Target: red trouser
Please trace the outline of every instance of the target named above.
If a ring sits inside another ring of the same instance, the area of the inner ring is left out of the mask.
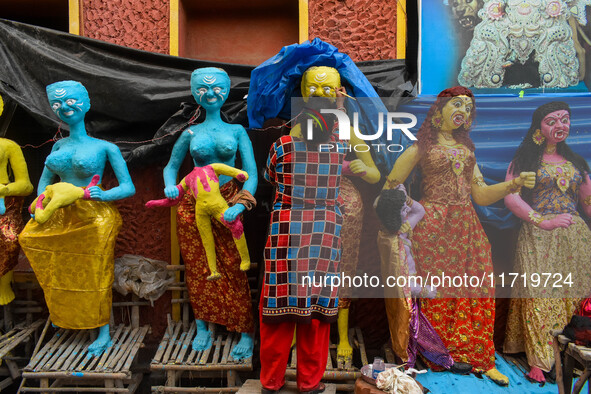
[[[260,379],[263,387],[272,390],[279,390],[285,384],[285,374],[293,338],[294,329],[296,329],[297,363],[297,386],[299,391],[309,391],[317,388],[325,371],[329,348],[330,324],[313,319],[310,324],[297,324],[293,322],[275,323],[276,324],[263,323],[261,317],[260,328],[260,352],[261,368]]]

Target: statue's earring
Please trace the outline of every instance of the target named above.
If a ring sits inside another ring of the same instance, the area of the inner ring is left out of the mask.
[[[432,123],[434,127],[439,128],[441,127],[443,120],[441,112],[438,110],[437,109],[435,113],[432,117],[431,122]]]
[[[533,140],[535,144],[540,145],[544,144],[545,138],[542,134],[540,129],[537,129],[534,133],[532,137]]]

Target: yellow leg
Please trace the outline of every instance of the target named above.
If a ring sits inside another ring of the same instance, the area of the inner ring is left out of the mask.
[[[344,308],[338,310],[338,321],[339,343],[337,346],[337,357],[344,360],[348,360],[352,358],[352,354],[353,350],[349,342],[348,335],[348,326],[349,308]]]
[[[240,271],[247,271],[250,267],[250,258],[247,243],[243,232],[238,239],[234,238],[234,241],[238,251],[241,258]],[[225,207],[219,207],[222,209],[218,209],[215,216],[217,220],[224,224],[226,226],[228,226],[228,223],[223,221],[223,214],[228,207],[226,204]]]
[[[12,289],[11,284],[13,277],[13,271],[10,271],[0,278],[0,305],[5,305],[9,303],[15,299],[15,295]]]
[[[217,270],[216,256],[215,247],[215,241],[213,236],[210,218],[208,215],[196,215],[196,225],[202,241],[206,254],[209,269],[211,274],[207,278],[207,280],[218,280],[221,276]]]
[[[292,342],[291,347],[292,349],[294,345],[295,347],[296,341],[296,333],[297,327],[295,327],[294,330]]]
[[[239,239],[234,240],[238,251],[241,258],[240,271],[246,271],[250,269],[250,263],[251,265],[249,253],[245,237],[243,233]]]

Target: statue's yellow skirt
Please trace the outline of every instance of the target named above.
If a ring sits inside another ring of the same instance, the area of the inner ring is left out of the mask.
[[[44,292],[52,323],[59,327],[70,329],[89,329],[103,326],[109,323],[112,300],[112,286],[114,278],[114,249],[117,236],[122,224],[121,216],[113,203],[84,200],[79,200],[69,206],[58,209],[50,219],[42,225],[30,219],[19,237],[20,244],[31,265]]]

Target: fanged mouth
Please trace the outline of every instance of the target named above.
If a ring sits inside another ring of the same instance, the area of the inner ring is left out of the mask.
[[[558,130],[554,132],[554,138],[558,140],[562,140],[562,139],[566,138],[567,134],[567,132],[563,130]]]
[[[72,110],[64,112],[61,113],[65,116],[70,116],[74,114],[74,111]]]
[[[453,116],[453,119],[452,119],[455,126],[461,126],[465,121],[465,119],[463,115],[461,114],[457,114]]]
[[[217,101],[217,98],[208,98],[207,101],[209,103],[213,103]]]
[[[458,19],[458,22],[461,27],[465,29],[473,29],[477,23],[476,22],[476,18],[473,16],[465,16]]]

